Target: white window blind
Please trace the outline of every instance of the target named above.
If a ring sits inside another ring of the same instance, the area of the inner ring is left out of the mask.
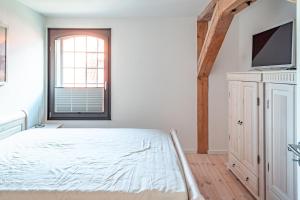
[[[63,112],[63,113],[67,112],[74,113],[72,112],[78,113],[78,112],[82,113],[89,112],[104,112],[104,87],[94,88],[57,88],[59,87],[55,88],[55,103],[54,101],[55,112],[60,113],[58,112]]]

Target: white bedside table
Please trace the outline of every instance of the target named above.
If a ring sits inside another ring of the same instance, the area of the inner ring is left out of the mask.
[[[31,128],[40,128],[53,129],[62,128],[63,126],[63,124],[61,123],[45,123],[43,127],[37,127],[35,126]]]

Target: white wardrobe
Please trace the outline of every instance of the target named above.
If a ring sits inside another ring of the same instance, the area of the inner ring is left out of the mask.
[[[257,72],[229,73],[227,77],[229,90],[228,92],[229,100],[228,108],[229,154],[229,160],[228,167],[252,194],[257,199],[263,199],[274,200],[272,199],[293,200],[296,198],[296,186],[295,182],[296,164],[293,160],[293,154],[286,149],[288,144],[296,143],[295,138],[295,93],[296,75],[295,71],[269,71],[265,72]]]

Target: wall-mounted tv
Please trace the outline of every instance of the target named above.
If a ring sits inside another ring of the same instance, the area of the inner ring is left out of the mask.
[[[295,67],[295,42],[294,38],[295,36],[294,32],[295,28],[294,22],[290,22],[285,24],[284,24],[263,32],[257,34],[253,36],[252,59],[252,67],[257,67],[278,68],[290,68]]]

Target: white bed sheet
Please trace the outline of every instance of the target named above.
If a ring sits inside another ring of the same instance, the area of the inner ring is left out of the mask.
[[[0,141],[0,200],[73,200],[126,199],[181,200],[187,200],[188,196],[184,176],[171,136],[166,133],[157,130],[137,129],[30,129]]]

